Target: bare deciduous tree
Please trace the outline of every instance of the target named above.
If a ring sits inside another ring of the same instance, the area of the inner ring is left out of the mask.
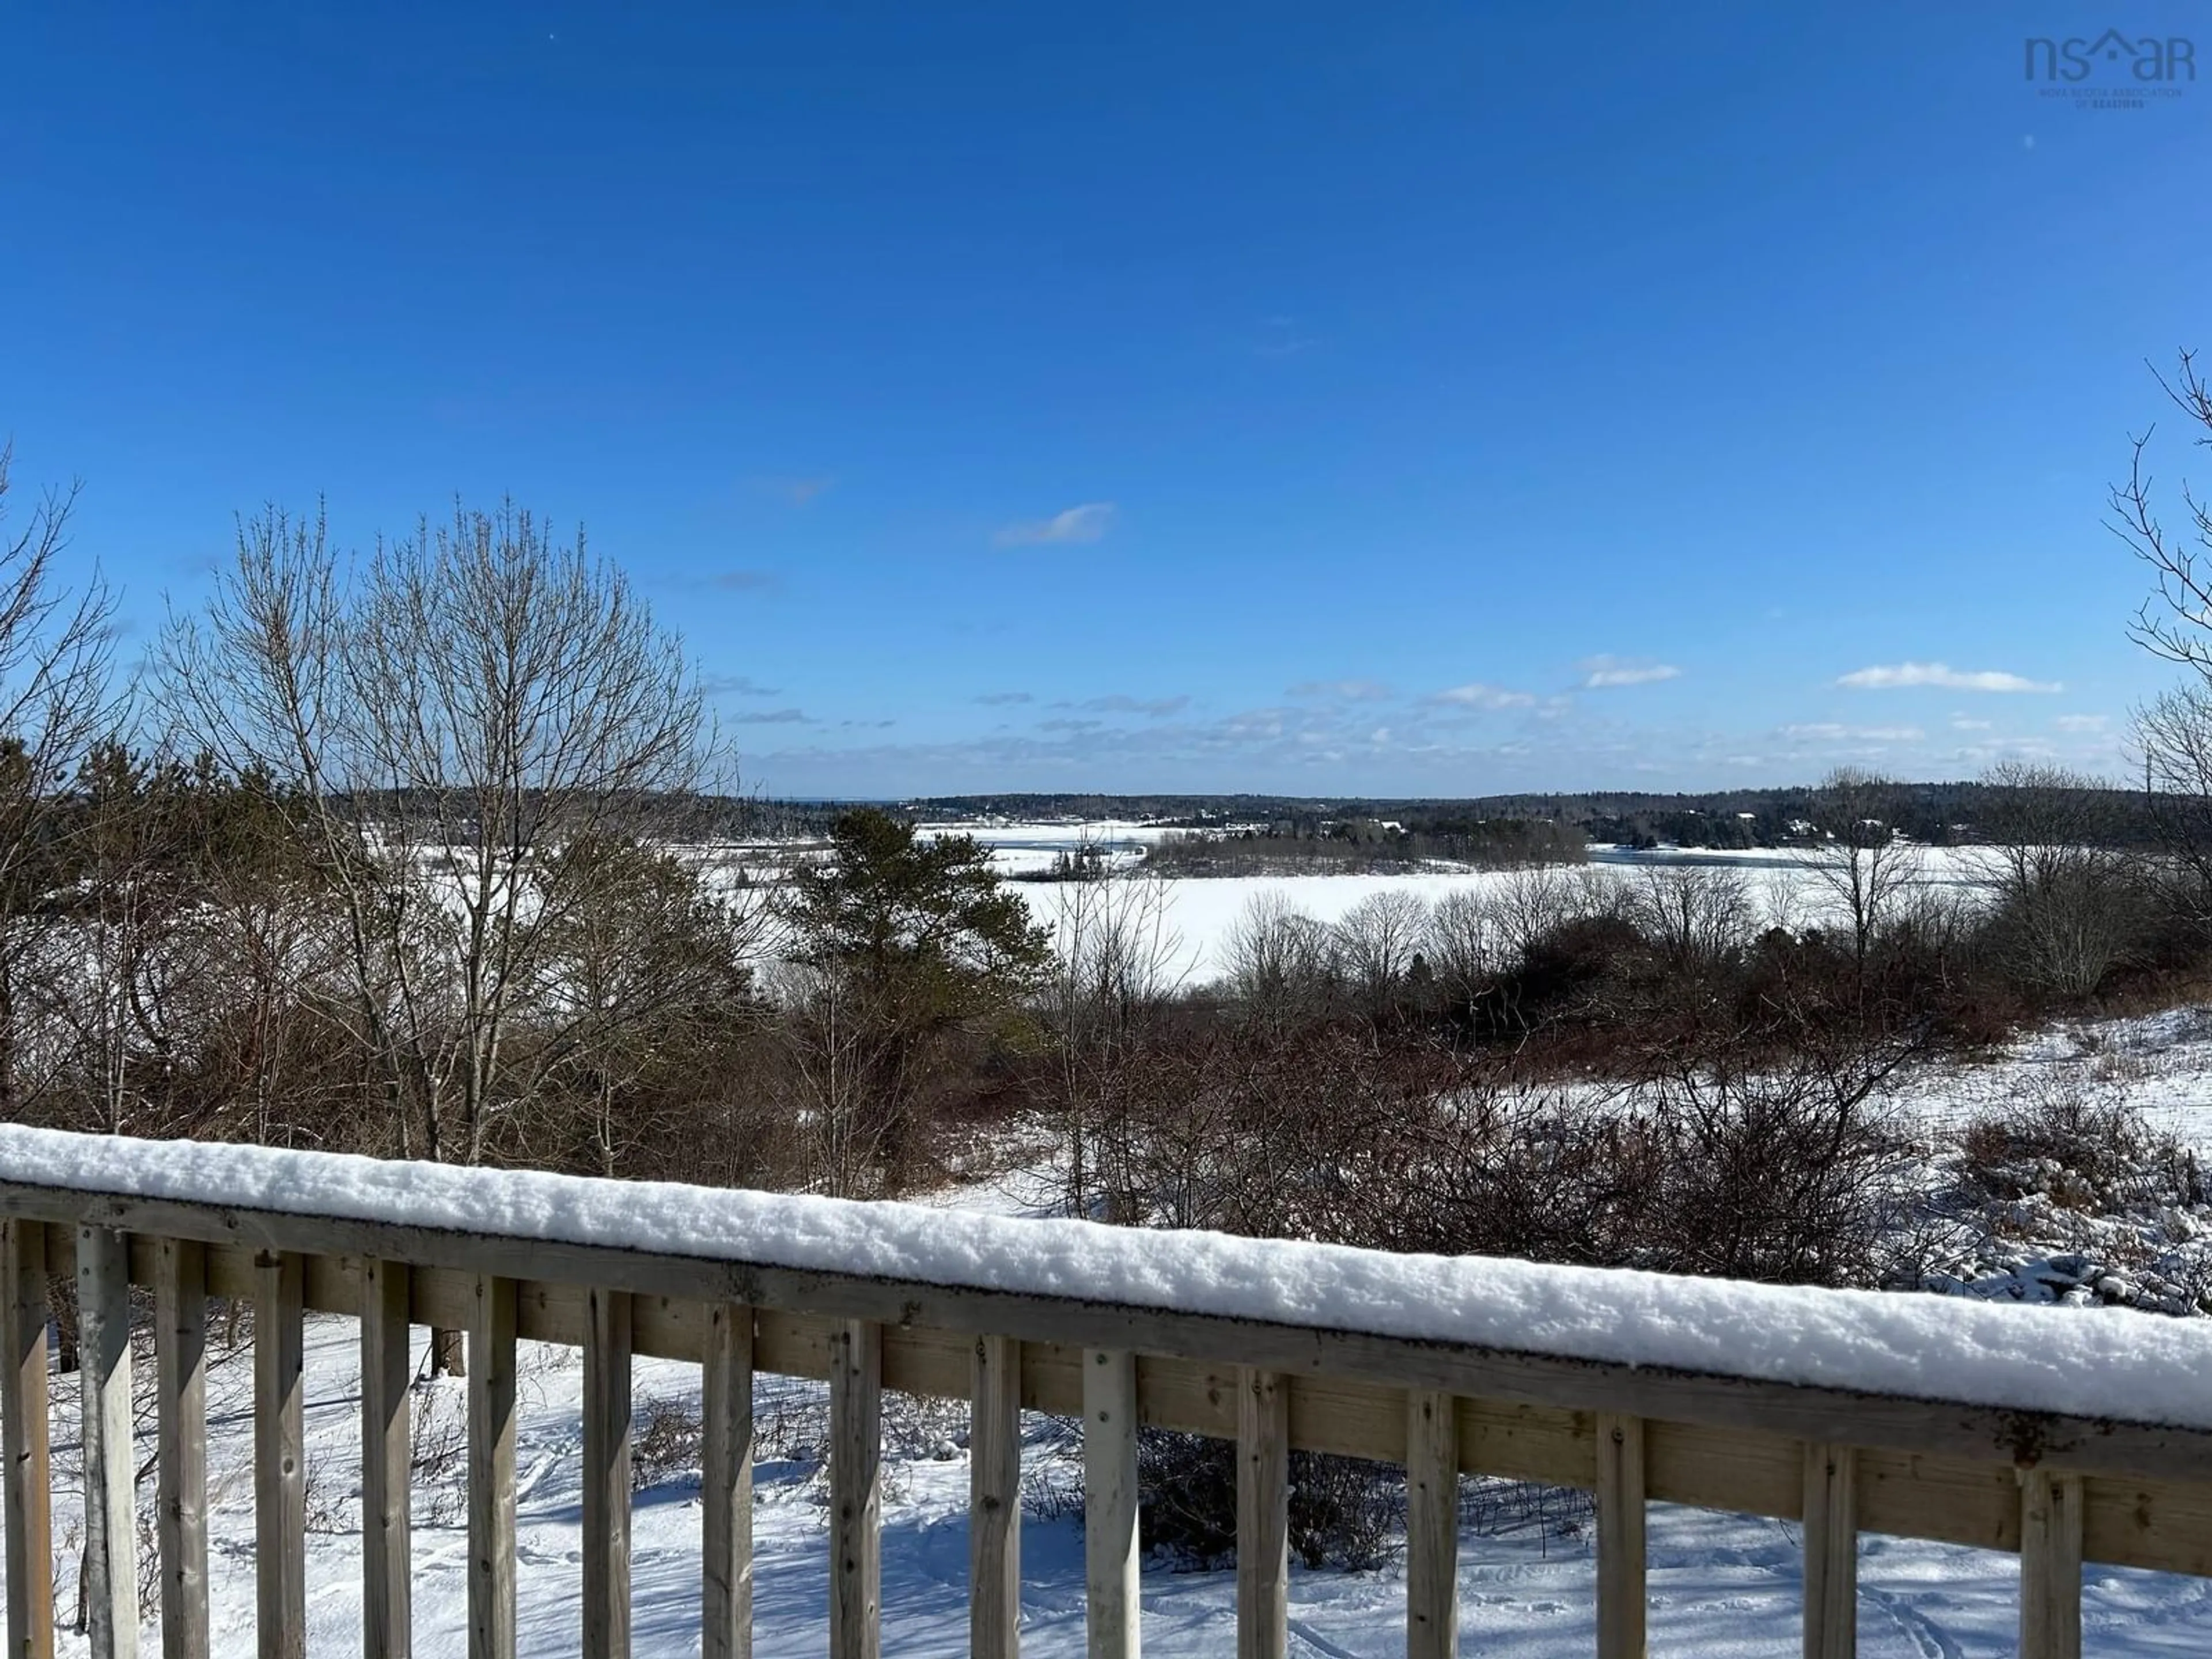
[[[552,935],[586,903],[612,865],[559,855],[565,848],[622,841],[716,777],[718,756],[696,676],[619,572],[574,545],[560,546],[536,519],[509,503],[490,515],[458,508],[451,523],[380,547],[358,574],[342,567],[319,520],[295,522],[276,509],[240,527],[239,553],[200,617],[179,619],[165,641],[166,687],[183,726],[234,765],[293,780],[295,806],[349,917],[359,1036],[383,1069],[401,1149],[471,1163],[482,1158],[494,1120],[525,1100],[531,1069],[508,1066],[507,1042]]]
[[[1437,984],[1451,1008],[1465,1009],[1495,975],[1505,966],[1504,937],[1493,904],[1477,889],[1462,886],[1447,893],[1431,908],[1424,949]]]
[[[174,617],[161,648],[165,696],[178,726],[235,769],[284,780],[286,801],[344,916],[354,1036],[381,1081],[398,1151],[448,1161],[480,1161],[496,1121],[528,1104],[546,1069],[517,1060],[510,1044],[542,979],[550,939],[598,891],[609,862],[560,856],[567,848],[632,837],[678,802],[717,783],[720,757],[696,674],[620,572],[508,502],[491,514],[457,507],[451,522],[380,547],[358,571],[339,560],[321,518],[295,520],[275,507],[240,526],[237,553],[199,615]]]
[[[1235,996],[1249,1016],[1263,1026],[1283,1030],[1326,1007],[1334,992],[1335,969],[1329,929],[1273,890],[1264,890],[1250,897],[1243,912],[1226,933],[1223,945],[1224,975]]]
[[[773,978],[781,1015],[777,1029],[789,1065],[786,1080],[801,1126],[800,1139],[807,1189],[837,1197],[868,1196],[873,1192],[894,1133],[896,1103],[886,1097],[879,1080],[900,1039],[896,1028],[878,1016],[861,981],[817,963],[789,963],[778,965]]]
[[[1816,879],[1841,913],[1850,933],[1855,962],[1863,971],[1876,933],[1895,916],[1905,897],[1920,878],[1923,859],[1920,847],[1899,836],[1895,829],[1897,792],[1888,781],[1857,768],[1844,767],[1831,772],[1815,793],[1815,811],[1826,839],[1822,854],[1811,866]]]
[[[2136,927],[2140,872],[2136,857],[2112,844],[2116,826],[2112,789],[2099,780],[2053,766],[2010,761],[1991,769],[1983,780],[1995,793],[1983,826],[1990,843],[1985,853],[1996,905],[1992,927],[1994,940],[2013,973],[2027,986],[2071,996],[2094,994],[2125,949]]]
[[[1068,1167],[1066,1197],[1069,1214],[1090,1214],[1102,1194],[1125,1188],[1128,1121],[1133,1077],[1152,1025],[1189,970],[1180,936],[1172,925],[1169,884],[1139,871],[1115,871],[1103,860],[1076,860],[1088,873],[1057,884],[1053,915],[1054,961],[1043,995],[1043,1012],[1056,1058],[1060,1109],[1066,1125]]]
[[[2128,479],[2111,491],[2108,527],[2153,571],[2154,591],[2135,618],[2130,637],[2153,654],[2191,671],[2191,678],[2137,713],[2135,732],[2154,813],[2187,890],[2179,896],[2201,927],[2212,926],[2212,504],[2183,479],[2178,491],[2186,526],[2169,531],[2155,504],[2154,481],[2147,465],[2153,431],[2134,438]],[[2184,351],[2173,376],[2155,375],[2160,387],[2185,422],[2192,447],[2212,449],[2212,386],[2196,368],[2194,354]]]
[[[1747,886],[1740,872],[1723,866],[1645,866],[1632,897],[1632,918],[1671,966],[1684,967],[1716,963],[1728,959],[1745,944],[1750,932],[1752,910]]]
[[[1334,929],[1334,953],[1359,1012],[1371,1022],[1382,1022],[1395,1009],[1430,929],[1429,907],[1413,891],[1390,888],[1360,898],[1340,920]]]
[[[2212,681],[2212,505],[2184,479],[2178,491],[2188,526],[2179,534],[2169,532],[2155,507],[2154,479],[2146,465],[2153,432],[2148,431],[2133,440],[2129,478],[2110,492],[2108,527],[2153,570],[2155,592],[2138,612],[2130,633],[2136,641],[2157,656],[2191,668],[2201,678]],[[2184,351],[2173,378],[2154,373],[2160,389],[2193,429],[2190,439],[2194,447],[2212,449],[2212,386],[2196,368],[2193,353]]]
[[[15,1118],[20,1109],[18,1066],[20,971],[24,952],[37,948],[39,928],[30,924],[38,895],[28,890],[29,864],[52,819],[54,805],[77,763],[116,717],[111,691],[112,599],[96,576],[74,592],[61,583],[58,562],[67,548],[77,489],[50,489],[18,518],[10,502],[12,447],[0,444],[0,1121]]]
[[[2200,931],[2212,929],[2212,682],[2191,682],[2167,690],[2136,714],[2135,734],[2153,817],[2169,862],[2165,873],[2173,878],[2170,896]]]

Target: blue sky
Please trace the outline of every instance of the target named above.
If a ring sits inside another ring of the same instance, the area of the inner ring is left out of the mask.
[[[2127,711],[2169,676],[2124,639],[2144,575],[2099,523],[2130,434],[2167,413],[2144,362],[2212,342],[2212,75],[2142,109],[2080,108],[2023,77],[2027,36],[2190,35],[2212,40],[2200,8],[2120,6],[1036,6],[33,7],[11,20],[0,204],[0,433],[14,434],[18,484],[83,479],[74,559],[119,585],[136,639],[196,598],[240,509],[326,497],[337,534],[358,546],[451,501],[512,495],[590,533],[688,638],[753,783],[775,793],[879,795],[1033,787],[1461,794],[1531,787],[1701,787],[1803,781],[1845,759],[1913,776],[1970,776],[2007,753],[2120,766]],[[2192,456],[2165,420],[2160,476],[2177,483]]]

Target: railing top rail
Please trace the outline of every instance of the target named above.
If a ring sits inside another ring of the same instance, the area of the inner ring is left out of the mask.
[[[386,1161],[225,1144],[145,1141],[0,1126],[0,1213],[313,1253],[374,1255],[516,1276],[1074,1344],[1371,1378],[1495,1398],[1759,1427],[1809,1438],[1985,1455],[2176,1478],[2212,1478],[2212,1323],[2103,1310],[2023,1308],[1925,1296],[1784,1287],[1487,1258],[1412,1256],[1328,1245],[1002,1217],[919,1206]]]

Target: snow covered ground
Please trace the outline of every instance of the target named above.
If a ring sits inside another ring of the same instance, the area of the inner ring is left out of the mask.
[[[1747,1656],[1795,1650],[1802,1571],[1796,1528],[1783,1523],[1662,1506],[1650,1528],[1653,1652]],[[885,1407],[892,1439],[884,1518],[884,1651],[922,1659],[965,1655],[967,1465],[959,1412],[890,1399]],[[828,1544],[819,1454],[827,1409],[819,1385],[765,1376],[757,1384],[757,1651],[781,1656],[827,1651]],[[581,1363],[575,1352],[525,1344],[521,1358],[517,1571],[522,1652],[547,1657],[574,1652],[580,1600]],[[2018,1569],[2012,1557],[1944,1546],[1869,1537],[1861,1559],[1860,1651],[1873,1659],[1968,1659],[2015,1650]],[[1587,1656],[1595,1648],[1592,1538],[1556,1513],[1548,1526],[1528,1518],[1468,1529],[1462,1540],[1462,1651],[1531,1659]],[[317,1316],[308,1324],[309,1653],[336,1656],[360,1650],[356,1328],[350,1321]],[[465,1538],[458,1444],[465,1385],[444,1381],[416,1391],[429,1465],[416,1474],[415,1562],[416,1651],[432,1659],[465,1652]],[[216,1650],[242,1651],[254,1622],[248,1349],[216,1358],[210,1377],[211,1591]],[[642,1656],[696,1654],[700,1522],[695,1472],[678,1468],[636,1494],[634,1548],[635,1651]],[[2086,1652],[2115,1656],[2201,1653],[2212,1640],[2212,1582],[2090,1567],[2085,1579]],[[1374,1573],[1293,1571],[1290,1595],[1294,1655],[1379,1658],[1403,1652],[1403,1581],[1395,1564]],[[1084,1652],[1082,1543],[1077,1520],[1032,1512],[1024,1532],[1024,1650],[1047,1659]],[[1144,1646],[1158,1656],[1218,1655],[1234,1647],[1234,1574],[1177,1571],[1154,1561],[1144,1576]],[[696,1412],[696,1367],[641,1360],[635,1386],[641,1417],[662,1401]],[[1025,1457],[1042,1489],[1073,1453],[1062,1425],[1030,1417]],[[74,1613],[76,1503],[64,1493],[56,1515],[58,1613]],[[53,1402],[56,1466],[75,1478],[76,1404],[72,1380],[58,1378]]]
[[[1989,1060],[1926,1067],[1909,1074],[1898,1097],[1901,1106],[1935,1122],[1956,1123],[1998,1109],[2038,1091],[2057,1087],[2113,1093],[2140,1111],[2153,1127],[2212,1157],[2212,1007],[2188,1006],[2141,1017],[2065,1022],[2020,1038]]]
[[[1437,869],[1402,874],[1293,874],[1166,878],[1165,930],[1176,940],[1176,960],[1180,975],[1194,984],[1218,978],[1227,971],[1225,946],[1234,929],[1258,899],[1273,895],[1323,923],[1336,923],[1368,896],[1383,892],[1409,892],[1430,905],[1454,891],[1497,892],[1522,872]],[[1841,920],[1835,894],[1817,872],[1817,854],[1798,849],[1755,849],[1741,852],[1674,851],[1639,854],[1621,848],[1594,849],[1589,866],[1557,867],[1565,873],[1632,884],[1652,867],[1682,866],[1730,869],[1742,875],[1754,914],[1800,927]],[[1079,844],[1085,826],[1032,825],[993,832],[1010,838],[993,843],[994,865],[1008,876],[1048,869],[1055,854]],[[1932,888],[1975,890],[1988,878],[1979,848],[1926,848],[1921,854],[1917,879]],[[1041,921],[1053,926],[1064,900],[1060,883],[1021,881],[1013,885]]]

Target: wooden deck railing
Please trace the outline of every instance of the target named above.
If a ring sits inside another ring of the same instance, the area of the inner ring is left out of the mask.
[[[1868,1531],[2017,1552],[2021,1560],[2021,1652],[2035,1659],[2078,1654],[2083,1560],[2212,1576],[2212,1433],[1550,1358],[1439,1342],[631,1249],[24,1183],[0,1167],[7,1622],[12,1659],[52,1653],[47,1275],[74,1273],[80,1318],[89,1629],[97,1656],[135,1654],[138,1625],[129,1322],[131,1285],[153,1288],[158,1401],[158,1536],[162,1652],[185,1659],[209,1655],[205,1315],[210,1297],[250,1299],[254,1310],[254,1456],[259,1653],[275,1659],[305,1649],[306,1480],[302,1433],[303,1315],[310,1309],[357,1317],[362,1346],[364,1650],[373,1658],[410,1651],[410,1326],[466,1329],[469,1651],[497,1659],[514,1650],[516,1343],[524,1338],[585,1351],[583,1653],[617,1656],[629,1647],[629,1375],[634,1354],[692,1360],[704,1367],[702,1651],[714,1659],[750,1653],[751,1382],[757,1370],[827,1381],[831,1416],[830,1650],[836,1659],[872,1659],[878,1645],[881,1390],[972,1401],[971,1628],[976,1659],[1011,1659],[1018,1647],[1020,1411],[1079,1415],[1084,1425],[1089,1651],[1102,1659],[1138,1652],[1137,1431],[1150,1424],[1231,1438],[1238,1444],[1237,1654],[1249,1659],[1285,1651],[1288,1455],[1296,1447],[1402,1463],[1407,1473],[1407,1652],[1428,1659],[1457,1650],[1458,1476],[1474,1472],[1589,1489],[1596,1499],[1597,1650],[1607,1659],[1644,1652],[1646,1504],[1656,1500],[1802,1521],[1807,1659],[1840,1659],[1854,1651],[1856,1539]]]

